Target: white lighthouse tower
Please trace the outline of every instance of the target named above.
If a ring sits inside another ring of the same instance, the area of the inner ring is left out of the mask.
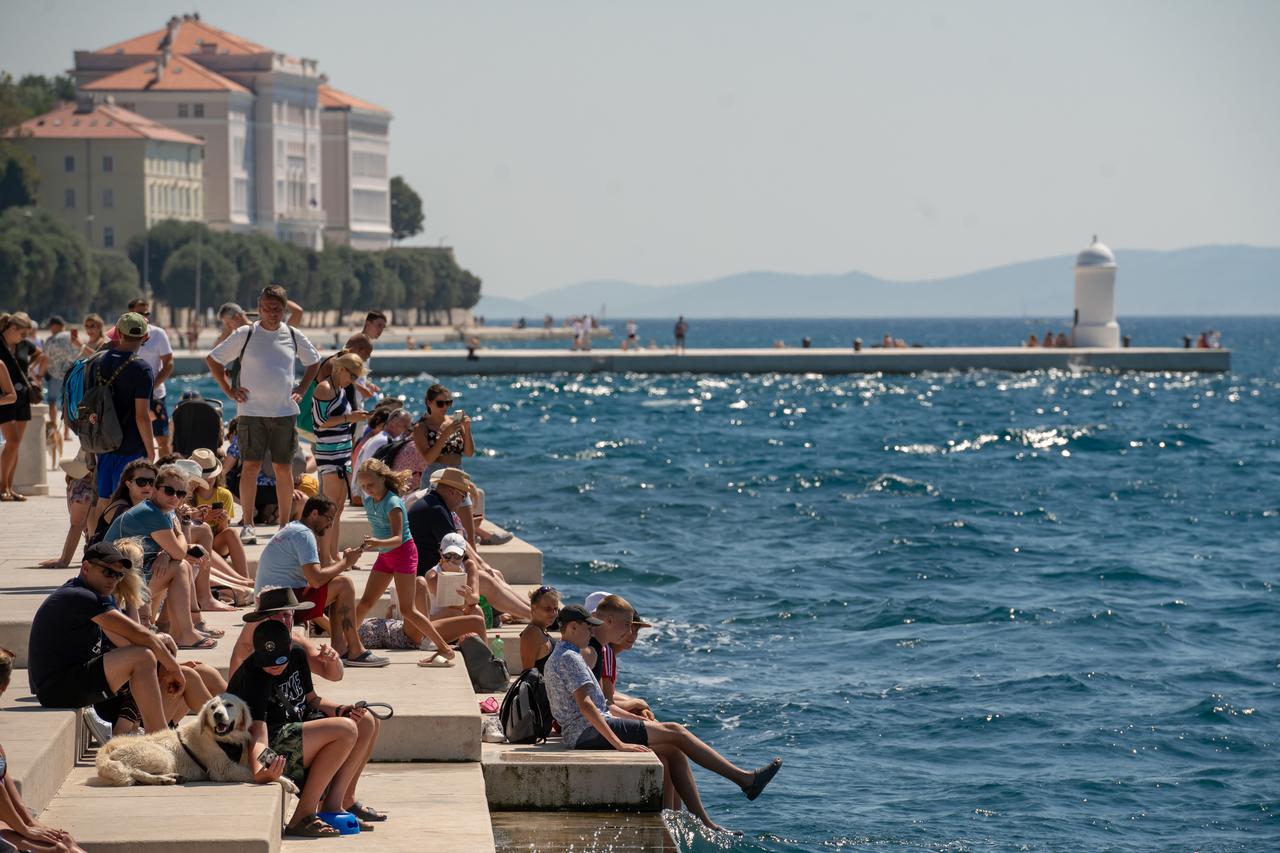
[[[1112,251],[1098,240],[1096,234],[1091,244],[1077,255],[1075,267],[1075,316],[1072,342],[1075,347],[1096,347],[1119,348],[1121,343],[1120,331],[1115,312],[1115,281],[1117,266]]]

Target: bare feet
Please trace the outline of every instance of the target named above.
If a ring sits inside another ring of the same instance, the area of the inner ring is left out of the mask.
[[[212,612],[223,612],[235,610],[235,606],[221,601],[215,598],[205,600],[201,600],[198,606],[201,611]]]

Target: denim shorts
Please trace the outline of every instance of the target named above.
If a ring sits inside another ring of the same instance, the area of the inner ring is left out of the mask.
[[[631,744],[648,745],[648,736],[644,720],[607,716],[605,719],[611,730],[625,743]],[[593,727],[589,727],[578,738],[574,745],[574,749],[592,749],[596,750],[613,749],[612,745]]]

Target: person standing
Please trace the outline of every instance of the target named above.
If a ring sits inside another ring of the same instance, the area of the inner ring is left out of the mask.
[[[96,481],[98,498],[96,517],[105,510],[126,466],[135,459],[143,458],[150,460],[155,459],[155,448],[150,416],[150,401],[154,383],[151,369],[138,355],[148,333],[148,321],[138,313],[129,312],[121,316],[115,327],[118,338],[116,343],[86,365],[85,390],[104,384],[110,384],[113,404],[122,432],[122,441],[115,451],[97,454]]]
[[[240,494],[243,517],[241,539],[246,544],[257,544],[252,515],[257,493],[257,478],[265,453],[270,452],[276,483],[278,517],[283,522],[292,517],[293,479],[291,462],[299,446],[295,419],[299,413],[298,403],[316,375],[321,357],[308,338],[283,321],[289,302],[285,288],[272,284],[263,289],[259,298],[259,321],[237,329],[213,349],[205,359],[211,374],[225,393],[238,404],[237,436],[241,458]],[[295,384],[295,360],[307,368],[300,383]]]
[[[62,383],[67,371],[78,357],[79,347],[72,340],[71,334],[66,328],[65,320],[60,316],[54,315],[48,320],[49,334],[44,344],[45,362],[44,374],[47,386],[46,400],[49,405],[49,417],[55,420],[60,400]],[[70,439],[69,427],[64,416],[64,438]]]
[[[685,343],[688,325],[682,315],[680,315],[674,327],[675,349],[676,354],[685,354]]]
[[[173,351],[168,334],[162,326],[150,323],[151,315],[149,298],[141,296],[128,303],[128,310],[146,318],[148,322],[148,333],[144,342],[138,351],[138,357],[151,368],[153,376],[153,388],[148,406],[154,416],[151,422],[151,429],[161,456],[167,456],[171,451],[168,410],[165,403],[166,391],[165,380],[171,375],[173,368]]]
[[[17,354],[17,348],[24,339],[26,331],[31,325],[30,319],[22,311],[11,314],[0,314],[0,371],[7,379],[7,383],[0,383],[0,399],[5,401],[0,407],[0,434],[4,439],[3,448],[0,452],[0,501],[26,501],[25,497],[13,491],[12,487],[21,441],[31,417],[31,405],[29,393],[29,378]]]

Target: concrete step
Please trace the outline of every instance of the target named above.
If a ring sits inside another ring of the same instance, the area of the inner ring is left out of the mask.
[[[525,812],[505,811],[492,813],[491,819],[497,850],[501,853],[536,850],[540,853],[576,853],[605,850],[615,853],[668,853],[679,849],[669,836],[661,814],[650,812],[639,813],[593,812],[568,813],[562,812]]]
[[[542,583],[543,556],[540,550],[516,535],[509,541],[501,545],[482,545],[477,549],[481,556],[492,566],[502,572],[508,583],[515,585],[538,585]]]
[[[627,753],[610,750],[570,750],[556,737],[541,745],[483,744],[481,759],[490,808],[498,810],[539,810],[543,809],[657,811],[661,808],[663,777],[661,761],[651,753]]]
[[[168,853],[179,850],[188,853],[275,853],[279,850],[282,821],[282,790],[276,785],[194,783],[178,786],[135,786],[116,788],[98,785],[94,766],[75,767],[41,818],[47,824],[69,831],[85,849],[98,853]],[[297,801],[289,797],[289,809]]]
[[[376,654],[391,657],[391,665],[380,668],[347,668],[337,683],[315,677],[316,692],[323,697],[348,705],[360,700],[389,702],[395,709],[394,718],[383,722],[381,734],[373,754],[373,761],[478,761],[482,715],[460,656],[456,665],[448,668],[424,668],[416,665],[426,654],[418,651],[380,650]],[[179,660],[200,660],[218,668],[225,678],[234,642],[243,626],[236,615],[216,614],[208,622],[226,628],[227,634],[216,649],[204,651],[180,651]]]
[[[13,672],[10,686],[0,699],[0,739],[7,755],[8,773],[13,779],[27,806],[40,813],[53,798],[76,761],[76,735],[79,718],[75,710],[42,709],[27,687],[27,670],[20,669]]]
[[[492,853],[495,848],[482,773],[478,763],[417,765],[371,764],[364,770],[357,792],[359,800],[388,815],[388,821],[377,823],[373,832],[344,837],[338,842],[343,850],[367,850],[382,853]],[[312,839],[286,839],[281,846],[282,853],[302,853],[316,850]]]

